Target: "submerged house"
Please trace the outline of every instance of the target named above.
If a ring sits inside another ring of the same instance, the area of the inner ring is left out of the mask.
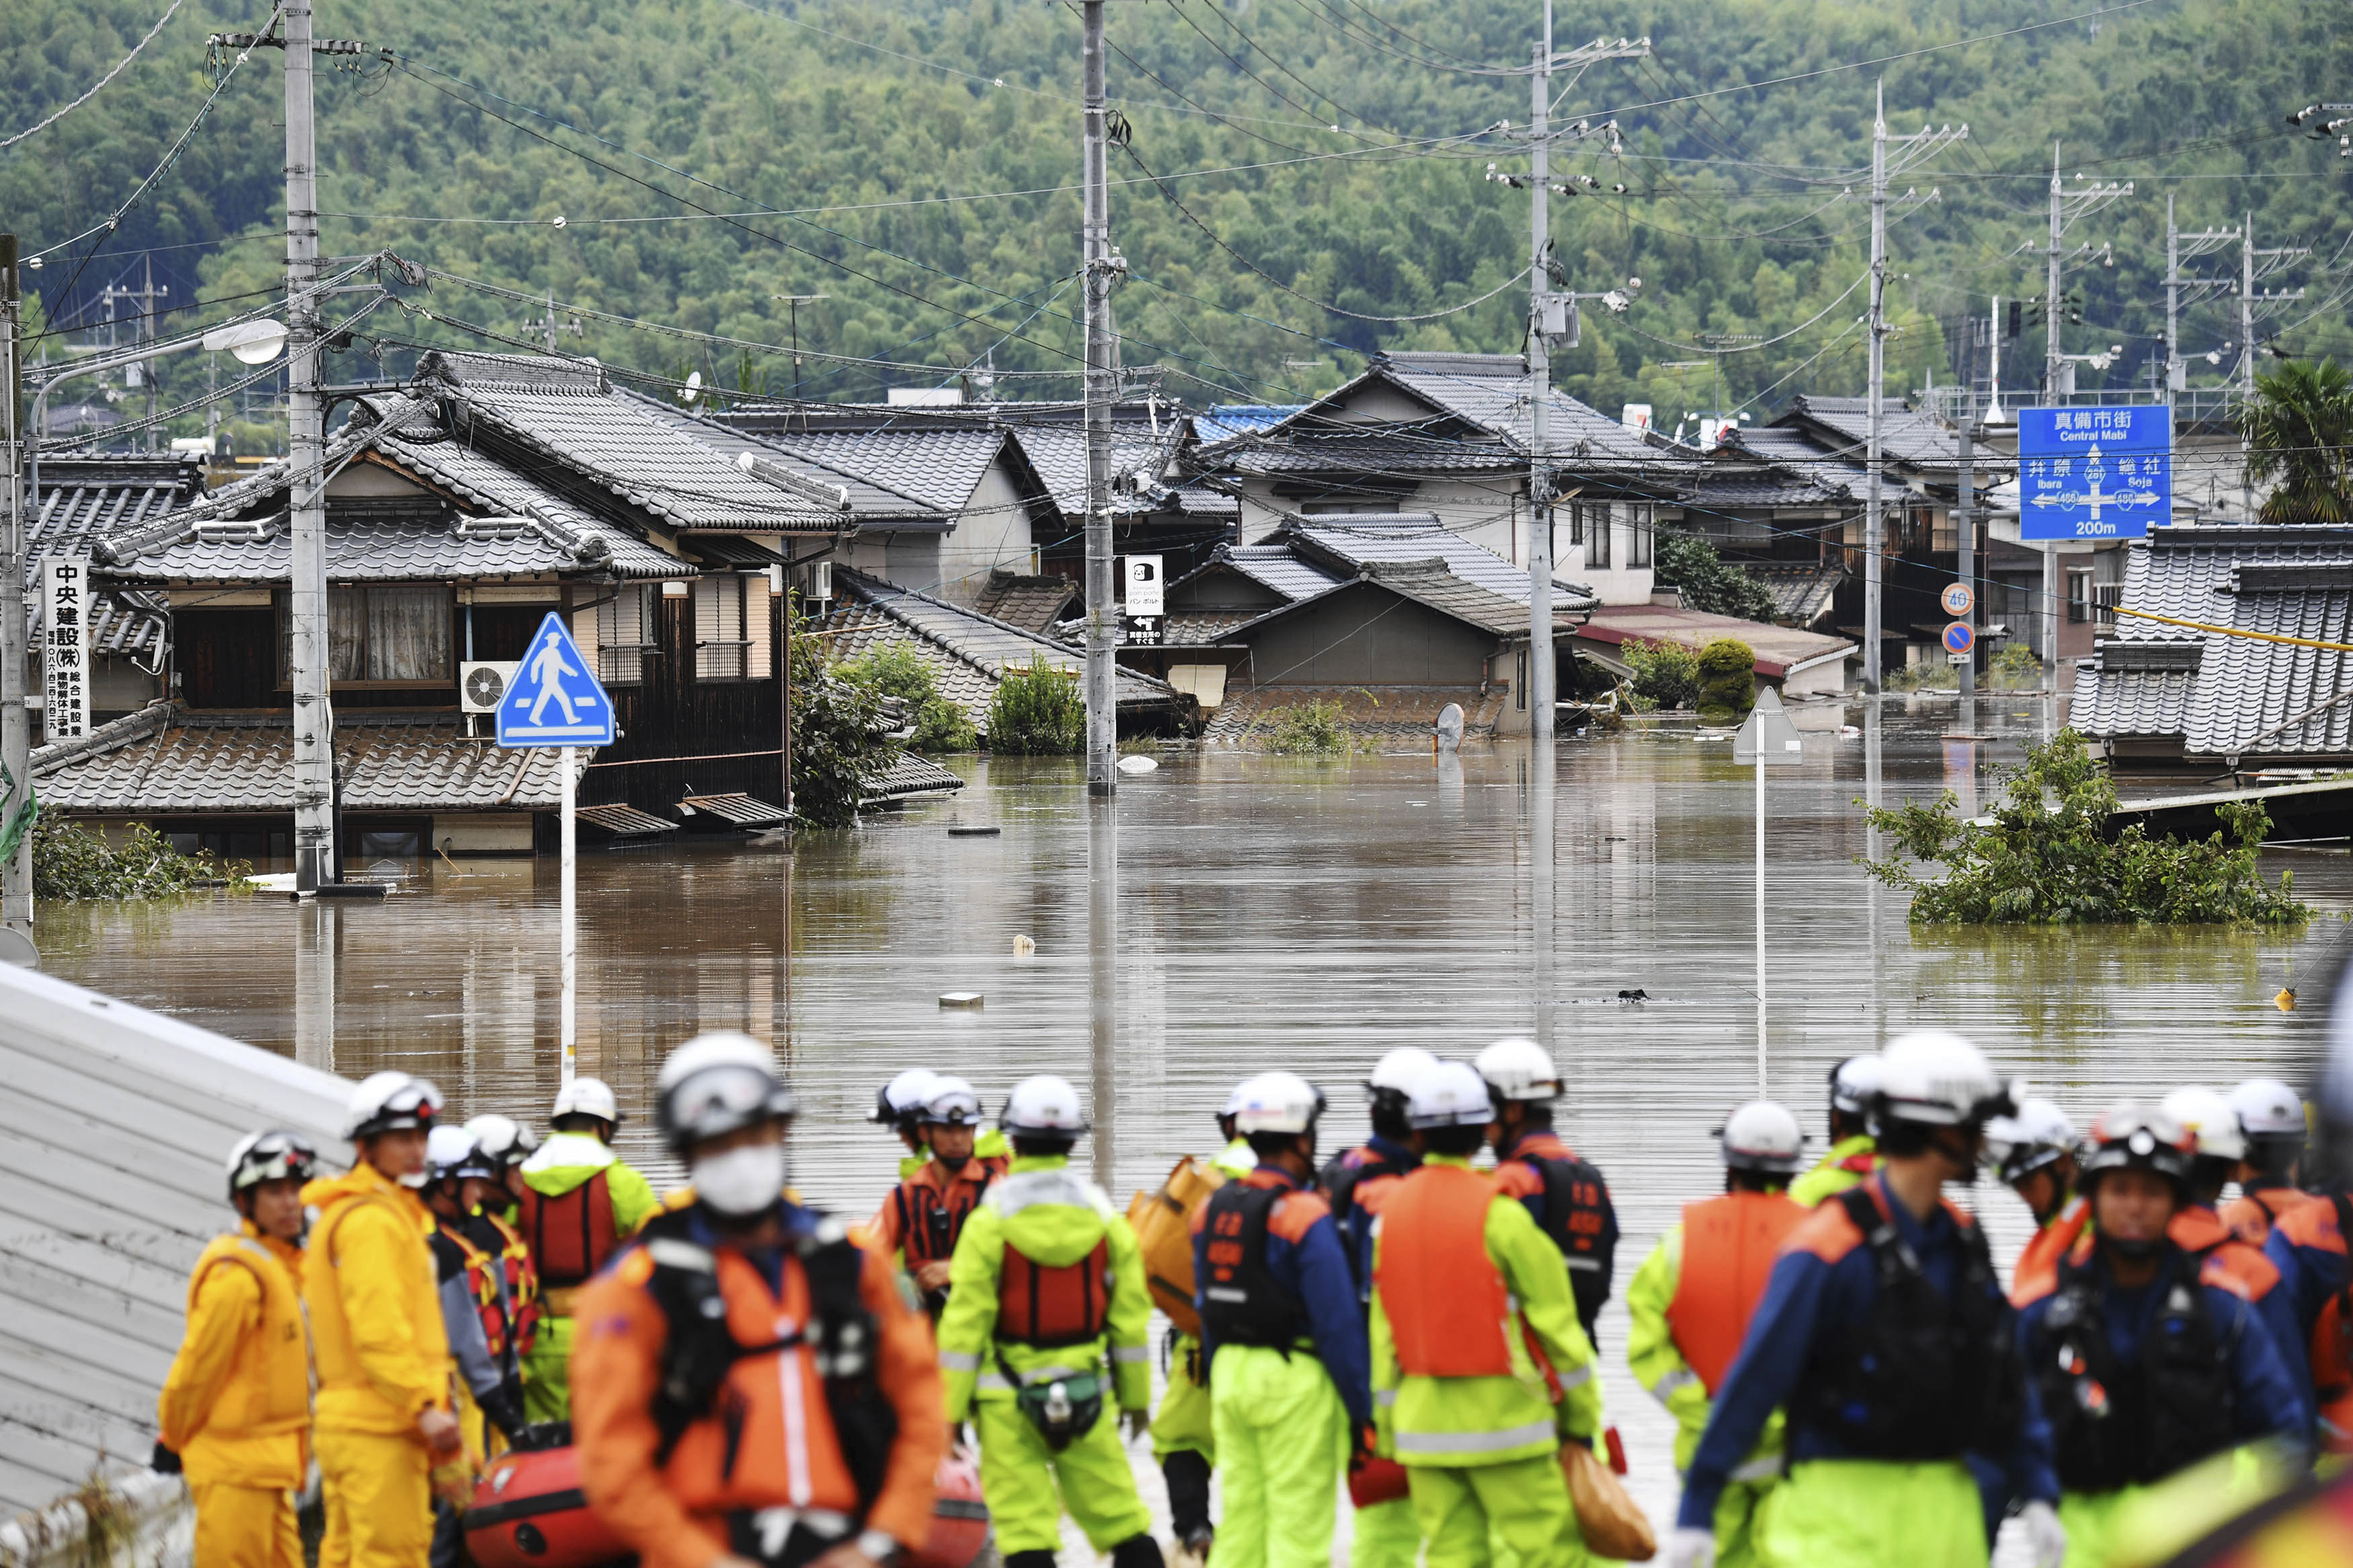
[[[443,853],[528,853],[548,835],[561,780],[550,752],[501,752],[490,739],[488,710],[543,618],[561,616],[616,700],[621,736],[587,763],[578,784],[584,821],[617,833],[782,821],[781,587],[859,533],[861,515],[900,518],[922,504],[859,475],[770,449],[748,454],[668,405],[616,389],[594,363],[528,356],[433,353],[404,391],[363,396],[326,444],[327,571],[338,799],[344,863]],[[292,800],[288,471],[279,463],[203,497],[89,537],[96,587],[164,605],[165,638],[142,704],[79,740],[36,753],[35,772],[45,804],[99,823],[147,820],[188,843],[269,865],[291,854]]]

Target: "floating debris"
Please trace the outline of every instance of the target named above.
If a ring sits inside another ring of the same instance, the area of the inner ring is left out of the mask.
[[[950,837],[989,837],[999,836],[1002,832],[1001,826],[996,826],[965,825],[953,825],[948,827],[947,832]]]
[[[1026,934],[1017,934],[1013,940],[1013,952],[1018,957],[1025,957],[1034,955],[1037,950],[1037,945],[1033,938]]]
[[[1119,772],[1134,774],[1141,774],[1156,771],[1159,765],[1155,758],[1138,754],[1131,754],[1120,757],[1115,764]]]
[[[977,992],[952,992],[940,994],[938,999],[939,1006],[944,1009],[963,1009],[975,1010],[981,1009],[984,1005],[984,994]]]

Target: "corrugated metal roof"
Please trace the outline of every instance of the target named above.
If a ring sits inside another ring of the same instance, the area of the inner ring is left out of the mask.
[[[32,768],[45,805],[74,813],[290,813],[295,808],[291,713],[192,713],[174,703],[158,702],[96,728],[84,738],[35,750]],[[457,715],[348,710],[336,720],[334,740],[343,807],[356,811],[545,810],[560,805],[561,779],[555,749],[501,750],[488,739],[468,738]]]
[[[155,1398],[183,1331],[186,1274],[206,1241],[237,1223],[223,1194],[224,1160],[246,1132],[274,1126],[305,1133],[338,1166],[351,1157],[336,1135],[352,1085],[331,1075],[32,971],[0,966],[0,1151],[9,1198],[0,1210],[0,1512],[38,1510],[84,1484],[103,1457],[117,1468],[143,1465],[154,1436]]]

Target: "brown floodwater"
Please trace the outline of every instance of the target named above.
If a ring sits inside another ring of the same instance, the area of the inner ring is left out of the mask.
[[[2048,721],[2029,700],[1980,703],[1977,742],[1952,742],[1953,703],[1889,701],[1875,723],[1864,705],[1802,710],[1803,761],[1767,778],[1767,1027],[1759,1061],[1751,770],[1734,765],[1729,743],[1680,728],[1562,742],[1550,782],[1520,745],[1327,760],[1177,752],[1116,798],[1116,1031],[1108,1058],[1090,1049],[1090,804],[1074,761],[950,758],[971,784],[960,797],[782,844],[720,838],[581,857],[579,1067],[611,1081],[628,1115],[624,1152],[655,1165],[647,1093],[660,1054],[701,1028],[744,1028],[779,1042],[803,1100],[794,1179],[818,1202],[864,1211],[888,1188],[897,1149],[862,1121],[881,1081],[919,1064],[970,1077],[992,1108],[1019,1076],[1055,1070],[1090,1089],[1117,1198],[1155,1183],[1177,1155],[1215,1146],[1211,1115],[1241,1076],[1286,1066],[1333,1091],[1332,1147],[1362,1134],[1360,1079],[1380,1052],[1407,1042],[1461,1057],[1507,1033],[1548,1038],[1572,1087],[1560,1114],[1567,1139],[1609,1174],[1624,1229],[1619,1289],[1681,1205],[1720,1185],[1709,1131],[1763,1083],[1820,1139],[1823,1077],[1833,1061],[1912,1026],[1957,1027],[2077,1115],[2193,1080],[2225,1086],[2256,1071],[2298,1075],[2308,1030],[2272,1003],[2353,907],[2353,863],[2339,854],[2269,857],[2326,915],[2300,931],[1920,930],[1856,862],[1871,847],[1856,796],[1928,797],[1948,785],[1974,805]],[[353,1078],[391,1064],[437,1079],[459,1111],[542,1115],[557,1082],[556,864],[545,860],[419,865],[382,905],[298,907],[278,897],[216,897],[153,906],[47,906],[37,933],[53,973]],[[1666,1419],[1624,1373],[1622,1305],[1603,1318],[1609,1407],[1635,1453],[1637,1494],[1657,1511],[1672,1499]],[[2024,1213],[2005,1193],[1978,1193],[2000,1246],[2023,1237]],[[943,1010],[949,991],[982,992],[979,1010]],[[998,826],[997,837],[950,836],[949,825]]]

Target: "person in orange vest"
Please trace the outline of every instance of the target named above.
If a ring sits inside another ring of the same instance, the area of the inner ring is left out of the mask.
[[[1548,1053],[1534,1040],[1509,1038],[1491,1044],[1475,1058],[1474,1068],[1488,1088],[1496,1116],[1491,1133],[1498,1163],[1495,1177],[1498,1191],[1519,1199],[1565,1260],[1581,1325],[1588,1341],[1597,1344],[1598,1318],[1610,1293],[1619,1225],[1602,1173],[1570,1151],[1553,1130],[1554,1103],[1562,1093],[1562,1082]]]
[[[1735,1360],[1783,1241],[1810,1214],[1785,1194],[1802,1161],[1803,1137],[1795,1115],[1778,1102],[1760,1100],[1736,1109],[1720,1131],[1720,1153],[1725,1171],[1723,1194],[1687,1205],[1633,1277],[1628,1294],[1628,1362],[1638,1381],[1678,1419],[1674,1460],[1679,1474],[1687,1471],[1707,1423],[1714,1394]],[[1753,1531],[1757,1511],[1784,1468],[1781,1421],[1776,1415],[1749,1458],[1735,1470],[1716,1506],[1714,1526],[1719,1568],[1746,1568],[1759,1560]]]
[[[2077,1172],[2076,1132],[2072,1122],[2052,1101],[2038,1097],[2021,1098],[2014,1115],[1996,1117],[1986,1127],[1986,1158],[1996,1177],[2025,1202],[2038,1228],[2024,1246],[2012,1269],[2011,1300],[2019,1307],[2054,1289],[2059,1268],[2091,1220],[2091,1203],[2075,1192]]]
[[[1404,1466],[1430,1568],[1485,1568],[1496,1541],[1525,1568],[1568,1568],[1586,1560],[1575,1525],[1560,1455],[1565,1444],[1591,1445],[1602,1426],[1595,1363],[1559,1254],[1522,1205],[1469,1165],[1493,1120],[1485,1082],[1467,1063],[1442,1063],[1419,1077],[1409,1109],[1423,1161],[1385,1204],[1375,1237],[1371,1352],[1377,1449]]]
[[[2287,1210],[2323,1201],[2297,1186],[2308,1129],[2302,1100],[2290,1087],[2274,1079],[2245,1079],[2232,1091],[2226,1101],[2238,1119],[2248,1150],[2234,1173],[2242,1195],[2221,1206],[2221,1216],[2239,1238],[2259,1247],[2264,1245],[2275,1223]]]
[[[645,1177],[616,1154],[611,1145],[622,1117],[609,1085],[582,1075],[561,1088],[551,1113],[550,1136],[522,1163],[518,1228],[525,1239],[540,1277],[542,1311],[534,1342],[524,1363],[525,1402],[533,1422],[559,1422],[569,1415],[567,1375],[577,1291],[662,1205]]]
[[[292,1494],[306,1483],[311,1413],[309,1353],[300,1300],[304,1214],[301,1193],[314,1171],[315,1152],[298,1134],[275,1131],[253,1133],[239,1141],[227,1160],[227,1189],[240,1226],[207,1245],[190,1277],[185,1334],[159,1397],[155,1469],[184,1474],[196,1508],[195,1558],[206,1568],[304,1568]]]
[[[931,1080],[931,1094],[920,1110],[922,1137],[930,1154],[923,1165],[891,1192],[866,1227],[868,1244],[882,1257],[901,1258],[934,1324],[945,1306],[953,1256],[967,1218],[991,1184],[1004,1175],[1007,1161],[975,1155],[981,1112],[978,1099],[968,1081],[944,1074]]]
[[[484,1459],[498,1451],[491,1427],[512,1443],[525,1427],[520,1373],[512,1345],[502,1260],[473,1223],[482,1194],[497,1173],[470,1135],[456,1125],[432,1128],[427,1143],[427,1182],[421,1194],[428,1213],[427,1237],[434,1256],[446,1329],[465,1393],[484,1422],[466,1433],[471,1453]]]
[[[798,1205],[787,1194],[786,1145],[796,1105],[769,1050],[748,1036],[730,1032],[701,1035],[670,1055],[657,1075],[657,1121],[666,1144],[687,1163],[695,1200],[659,1215],[579,1296],[573,1421],[582,1489],[590,1505],[648,1568],[888,1568],[925,1538],[934,1508],[934,1477],[946,1444],[940,1383],[927,1323],[904,1300],[887,1260],[853,1245],[840,1222]]]
[[[348,1173],[311,1182],[301,1196],[319,1212],[302,1291],[316,1356],[316,1453],[323,1481],[325,1532],[320,1550],[319,1568],[427,1568],[432,1535],[434,1497],[460,1502],[472,1489],[460,1423],[452,1409],[452,1367],[419,1191],[425,1183],[427,1134],[443,1100],[433,1083],[391,1069],[364,1079],[353,1096],[343,1130],[360,1157]]]

